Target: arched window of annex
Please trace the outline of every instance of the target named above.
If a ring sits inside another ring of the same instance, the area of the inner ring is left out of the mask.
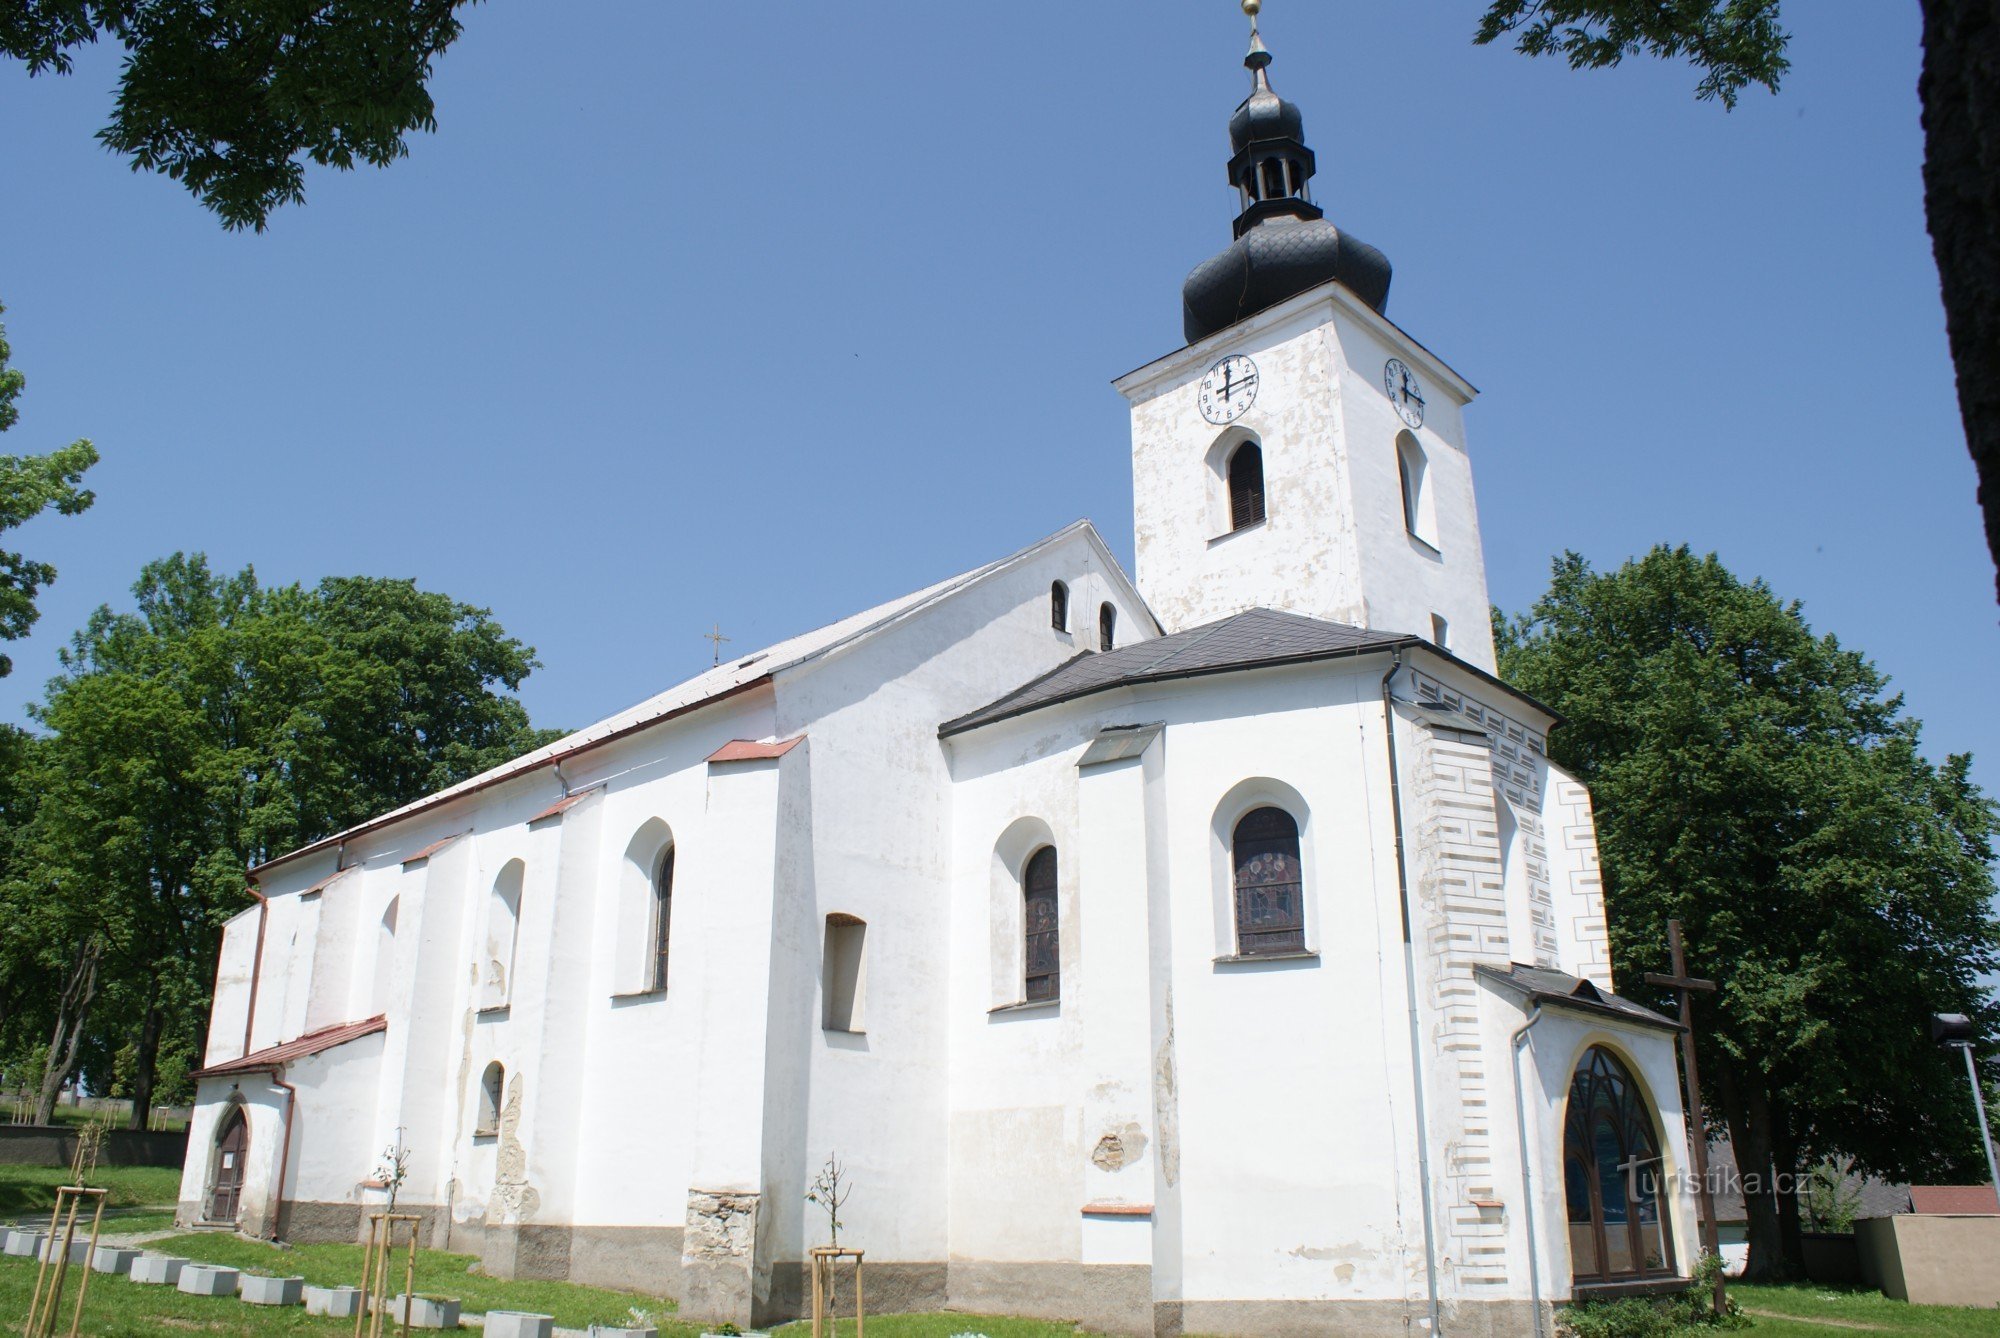
[[[1312,908],[1313,878],[1310,812],[1302,796],[1293,787],[1271,778],[1254,778],[1235,785],[1216,808],[1211,829],[1216,955],[1221,960],[1298,957],[1318,952],[1318,928]]]
[[[1021,881],[1023,917],[1023,1003],[1055,1002],[1060,996],[1060,948],[1057,851],[1053,845],[1042,846],[1028,859]]]
[[[1665,1201],[1666,1178],[1658,1127],[1643,1088],[1624,1062],[1604,1045],[1592,1045],[1581,1057],[1573,1073],[1564,1125],[1564,1182],[1573,1279],[1579,1285],[1675,1276],[1671,1225]]]
[[[481,1079],[477,1120],[473,1133],[475,1137],[494,1137],[498,1135],[504,1095],[505,1075],[503,1064],[494,1060],[486,1066]]]
[[[619,875],[614,995],[635,996],[663,993],[667,988],[677,847],[672,831],[665,821],[655,816],[641,825],[628,842]]]
[[[371,995],[373,1013],[386,1015],[390,1010],[396,977],[396,946],[399,911],[399,898],[391,896],[379,919],[375,937],[375,954]]]
[[[1406,531],[1411,536],[1435,551],[1440,549],[1434,489],[1430,478],[1426,453],[1413,434],[1406,430],[1398,433],[1395,441]]]
[[[1066,633],[1069,629],[1069,588],[1064,582],[1057,580],[1052,583],[1050,591],[1050,617],[1053,630]]]
[[[487,1010],[508,1007],[512,989],[525,865],[519,858],[506,862],[494,882],[488,901],[488,917],[484,958],[481,967],[481,1006]]]
[[[1117,620],[1117,609],[1109,601],[1100,605],[1098,620],[1099,650],[1103,652],[1114,650]]]
[[[1219,435],[1205,457],[1210,535],[1219,538],[1255,526],[1267,518],[1266,493],[1261,441],[1253,432],[1234,426]]]
[[[1060,927],[1062,904],[1056,837],[1048,822],[1038,816],[1023,816],[1008,824],[994,844],[989,885],[989,1012],[1005,1012],[1025,1007],[1045,1007],[1059,1000],[1062,968]]]
[[[240,1215],[242,1191],[246,1174],[250,1132],[245,1105],[239,1093],[232,1092],[216,1125],[210,1153],[208,1189],[202,1209],[204,1220],[214,1223],[234,1223]]]

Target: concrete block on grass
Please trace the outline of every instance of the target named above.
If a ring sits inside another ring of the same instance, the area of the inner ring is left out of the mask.
[[[90,1266],[95,1272],[111,1274],[128,1274],[140,1251],[134,1249],[99,1245],[93,1253]]]
[[[6,1255],[19,1257],[36,1258],[40,1256],[47,1233],[17,1228],[13,1228],[8,1235],[4,1247]]]
[[[239,1270],[224,1267],[189,1263],[182,1269],[177,1285],[180,1292],[192,1295],[215,1296],[234,1296],[237,1292],[240,1276]]]
[[[553,1316],[526,1312],[488,1310],[486,1314],[484,1331],[487,1338],[553,1338]]]
[[[617,1326],[593,1324],[587,1331],[589,1338],[658,1338],[658,1330],[656,1326],[650,1325]]]
[[[300,1304],[302,1299],[303,1277],[274,1277],[255,1274],[243,1274],[240,1280],[240,1295],[247,1304],[266,1306],[290,1306]]]
[[[359,1288],[351,1286],[321,1287],[308,1285],[301,1288],[305,1309],[308,1314],[344,1318],[354,1317],[361,1311],[363,1297]]]
[[[183,1269],[188,1265],[188,1259],[156,1253],[144,1253],[132,1262],[129,1276],[133,1282],[152,1285],[177,1285]]]
[[[68,1258],[71,1263],[87,1263],[91,1248],[88,1235],[72,1238],[68,1247]],[[62,1242],[60,1237],[45,1237],[40,1252],[40,1257],[45,1261],[53,1261],[61,1251]]]
[[[399,1321],[406,1320],[410,1327],[429,1329],[455,1329],[459,1327],[460,1301],[456,1298],[398,1294],[390,1305],[389,1318]]]

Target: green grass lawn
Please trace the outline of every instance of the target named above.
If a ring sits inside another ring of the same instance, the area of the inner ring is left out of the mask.
[[[1730,1295],[1753,1316],[1753,1333],[1774,1338],[1837,1338],[1840,1334],[1862,1335],[1868,1332],[1933,1335],[1939,1338],[2000,1338],[2000,1310],[1921,1306],[1893,1300],[1876,1291],[1838,1290],[1808,1285],[1759,1286],[1731,1283]]]
[[[106,1200],[106,1229],[119,1231],[160,1230],[170,1226],[181,1175],[178,1168],[119,1167],[98,1169],[90,1178],[90,1184],[110,1190]],[[18,1221],[24,1224],[38,1220],[45,1225],[55,1199],[55,1189],[71,1180],[66,1168],[13,1165],[0,1165],[0,1223]]]

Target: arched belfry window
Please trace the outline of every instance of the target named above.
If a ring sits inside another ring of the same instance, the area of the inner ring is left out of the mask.
[[[1422,447],[1410,432],[1404,431],[1397,435],[1396,447],[1406,532],[1435,551],[1439,546],[1435,498],[1432,490],[1427,457]]]
[[[662,990],[667,988],[675,848],[670,845],[661,855],[652,883],[651,942],[649,989]]]
[[[1114,649],[1117,617],[1117,610],[1110,602],[1101,604],[1098,621],[1100,651],[1108,652]]]
[[[1573,1277],[1579,1285],[1674,1275],[1674,1264],[1668,1217],[1663,1201],[1664,1167],[1651,1113],[1637,1080],[1609,1050],[1594,1046],[1585,1053],[1573,1075],[1564,1129],[1564,1175]]]
[[[1050,608],[1051,624],[1054,630],[1066,632],[1068,628],[1069,589],[1066,584],[1060,581],[1054,581],[1050,591]]]
[[[1053,846],[1043,846],[1029,859],[1023,875],[1024,953],[1024,1001],[1029,1002],[1052,1001],[1060,996],[1060,953],[1057,886],[1058,880],[1057,852]]]
[[[1264,474],[1260,447],[1254,442],[1245,441],[1230,456],[1227,472],[1231,532],[1238,531],[1263,521],[1266,516]]]
[[[1249,956],[1304,952],[1302,874],[1299,828],[1291,813],[1268,805],[1253,810],[1236,823],[1231,845],[1238,955]]]

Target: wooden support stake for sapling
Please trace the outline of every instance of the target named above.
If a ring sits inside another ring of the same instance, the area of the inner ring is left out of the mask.
[[[86,1255],[68,1337],[77,1338],[90,1278],[89,1262],[97,1248],[107,1190],[76,1185],[58,1187],[48,1237],[44,1244],[28,1321],[24,1327],[24,1338],[53,1338],[59,1306],[66,1285],[71,1250],[75,1240],[77,1221],[83,1201],[89,1199],[94,1206]]]

